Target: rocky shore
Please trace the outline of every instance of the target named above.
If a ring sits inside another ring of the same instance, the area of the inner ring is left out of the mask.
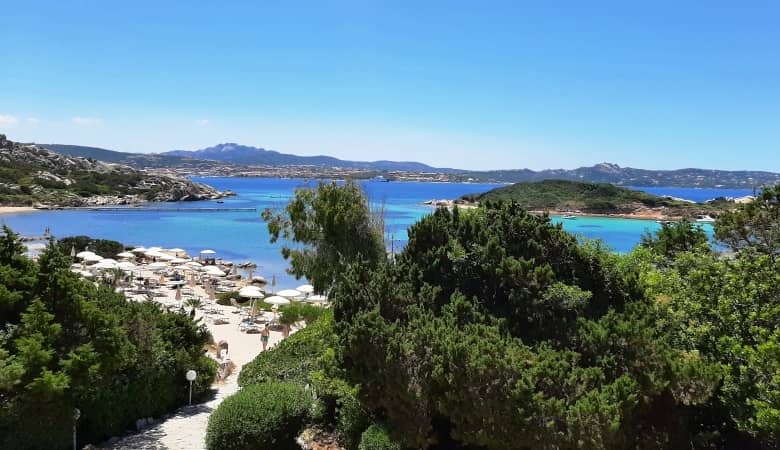
[[[150,173],[118,164],[107,163],[87,158],[62,155],[35,144],[24,144],[8,140],[5,135],[0,134],[0,206],[30,206],[44,209],[70,207],[86,207],[141,204],[151,202],[195,201],[217,199],[233,195],[231,191],[223,192],[205,184],[194,182],[184,177]]]

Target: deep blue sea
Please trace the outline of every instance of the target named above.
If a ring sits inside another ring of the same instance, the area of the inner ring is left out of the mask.
[[[208,183],[221,190],[230,189],[237,193],[236,197],[225,199],[223,205],[210,201],[155,204],[150,206],[158,208],[196,208],[201,207],[256,208],[258,212],[227,212],[145,211],[141,208],[132,208],[127,211],[110,212],[78,210],[62,211],[40,211],[0,216],[1,221],[23,235],[41,236],[47,226],[56,237],[83,235],[116,240],[128,245],[159,246],[167,248],[180,247],[193,254],[207,248],[217,251],[219,257],[237,262],[251,259],[259,265],[257,272],[268,278],[275,274],[280,288],[293,287],[299,283],[285,273],[286,263],[280,255],[280,244],[270,244],[268,232],[259,212],[266,208],[282,208],[291,197],[296,187],[306,186],[308,182],[298,179],[239,178],[205,178],[195,180]],[[407,227],[434,209],[421,203],[433,199],[454,199],[464,194],[483,192],[498,186],[494,184],[440,183],[409,182],[364,182],[363,186],[373,203],[385,205],[387,237],[392,237],[396,251],[405,244]],[[562,222],[566,230],[587,238],[603,240],[609,247],[620,252],[628,251],[636,245],[644,232],[657,229],[659,225],[653,221],[606,218],[589,218],[581,217],[576,220],[564,220],[553,216],[552,221]],[[752,194],[750,190],[730,190],[663,188],[641,188],[662,195],[667,195],[699,201],[720,196],[742,196]],[[711,233],[711,227],[706,225],[705,230]]]

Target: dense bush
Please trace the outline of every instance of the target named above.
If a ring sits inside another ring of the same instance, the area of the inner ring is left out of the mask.
[[[296,450],[300,448],[295,441],[310,416],[312,404],[311,395],[298,383],[270,382],[245,387],[223,401],[210,417],[206,437],[206,448],[212,450]]]
[[[199,373],[193,394],[197,397],[207,391],[216,371],[214,363],[204,356],[203,347],[209,339],[208,331],[187,316],[164,312],[152,303],[126,301],[123,295],[106,286],[85,281],[69,271],[70,258],[63,255],[57,245],[50,245],[36,263],[22,256],[24,249],[15,234],[6,228],[0,238],[0,320],[4,325],[0,336],[0,449],[55,449],[69,447],[73,407],[82,411],[77,430],[82,442],[96,442],[124,430],[138,418],[158,415],[187,402],[188,386],[184,376],[187,370],[194,369]]]
[[[401,450],[401,446],[396,442],[391,439],[384,427],[376,424],[373,424],[367,429],[362,434],[358,450]]]
[[[231,291],[229,292],[218,293],[216,296],[216,303],[220,305],[227,306],[232,305],[231,300],[241,301],[241,298],[238,291]]]
[[[69,256],[72,249],[77,253],[86,250],[91,251],[105,258],[109,258],[116,259],[118,254],[124,251],[124,246],[119,242],[111,240],[97,239],[82,235],[83,236],[66,237],[58,240],[58,245],[61,253]]]
[[[305,384],[310,382],[311,373],[318,368],[318,361],[328,345],[334,341],[332,333],[332,314],[326,314],[320,319],[303,329],[289,336],[272,349],[261,353],[253,360],[245,365],[240,372],[238,380],[239,385],[243,386],[277,380],[294,382],[300,384]]]
[[[545,217],[531,215],[515,204],[501,204],[465,212],[440,209],[411,227],[407,246],[394,262],[372,270],[356,265],[336,285],[332,293],[341,362],[348,382],[360,386],[360,401],[374,415],[382,419],[404,447],[423,448],[442,442],[500,450],[542,448],[642,448],[683,446],[697,437],[684,419],[709,399],[719,380],[717,368],[674,347],[673,338],[664,330],[665,315],[642,293],[636,269],[595,245],[585,247]]]
[[[325,313],[326,309],[315,305],[303,302],[294,302],[279,308],[280,315],[279,320],[281,324],[291,325],[300,321],[304,321],[307,323],[312,323]]]

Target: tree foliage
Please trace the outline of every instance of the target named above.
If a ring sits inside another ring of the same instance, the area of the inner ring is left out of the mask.
[[[392,435],[404,446],[419,448],[451,442],[491,449],[568,448],[657,448],[681,446],[693,439],[687,419],[697,405],[708,401],[718,381],[718,368],[678,351],[660,325],[667,319],[640,291],[638,272],[595,245],[583,246],[544,216],[532,216],[515,204],[497,204],[468,212],[440,210],[409,229],[409,242],[395,264],[384,264],[375,270],[357,265],[336,285],[332,294],[342,362],[349,382],[361,385],[360,398],[372,413],[386,421]]]
[[[87,250],[91,251],[105,258],[109,258],[116,259],[118,254],[124,251],[124,246],[119,242],[111,240],[97,239],[82,235],[78,236],[66,237],[58,240],[58,245],[61,253],[69,256],[72,249],[77,253]]]
[[[705,408],[706,415],[714,419],[709,425],[725,446],[735,448],[765,447],[770,448],[780,440],[780,316],[780,266],[768,256],[748,249],[742,251],[733,259],[719,259],[709,254],[686,254],[680,256],[672,267],[666,268],[660,273],[647,273],[648,292],[670,309],[672,319],[669,323],[678,346],[691,355],[700,355],[719,364],[724,374],[716,399]]]
[[[765,187],[754,201],[740,205],[736,210],[725,212],[718,219],[715,225],[715,237],[736,251],[746,248],[751,248],[757,251],[770,256],[773,260],[777,260],[780,253],[780,183],[772,187]]]
[[[63,255],[53,242],[35,263],[23,257],[18,236],[6,227],[0,239],[0,315],[4,323],[0,335],[0,448],[53,449],[68,447],[70,440],[73,407],[83,411],[78,426],[82,442],[93,442],[125,429],[138,418],[158,415],[186,401],[187,388],[183,373],[194,368],[200,375],[194,387],[196,396],[208,389],[215,372],[215,365],[203,355],[203,346],[209,338],[208,332],[185,316],[163,312],[152,303],[127,302],[123,295],[104,285],[85,281],[69,271],[70,258]]]
[[[297,189],[293,199],[281,213],[265,209],[262,215],[267,222],[272,243],[282,238],[285,243],[281,253],[290,263],[289,273],[299,278],[304,277],[311,281],[317,292],[326,292],[346,266],[353,261],[364,260],[373,266],[384,258],[383,230],[372,213],[367,198],[358,185],[353,182],[340,183],[319,183],[316,189],[308,188]]]
[[[661,228],[652,234],[646,233],[641,240],[640,245],[649,248],[655,253],[670,260],[680,253],[693,251],[706,252],[710,252],[709,241],[707,235],[703,228],[691,222],[690,220],[685,219],[677,222],[665,222],[661,224]]]

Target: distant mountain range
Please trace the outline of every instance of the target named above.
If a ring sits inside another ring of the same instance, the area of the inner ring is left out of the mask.
[[[118,152],[99,148],[73,145],[47,144],[43,146],[58,153],[127,165],[139,169],[178,169],[212,173],[219,168],[219,175],[242,175],[248,166],[283,167],[303,167],[307,178],[314,178],[328,168],[339,168],[357,172],[373,173],[394,172],[439,174],[435,180],[519,183],[553,179],[612,184],[627,186],[649,186],[756,188],[766,185],[780,183],[780,174],[764,171],[732,171],[691,168],[672,170],[652,170],[623,167],[608,162],[574,169],[550,169],[538,171],[526,169],[479,171],[434,167],[418,162],[375,161],[371,162],[343,160],[328,156],[301,156],[232,143],[226,143],[198,150],[176,150],[158,154]],[[290,171],[271,171],[266,172],[273,176],[291,176]],[[392,176],[401,180],[410,178],[402,176]]]
[[[202,160],[196,160],[175,156],[147,153],[131,153],[114,151],[101,148],[75,145],[51,144],[39,144],[43,147],[63,155],[87,158],[101,161],[126,165],[137,169],[152,168],[170,168],[179,167],[196,168],[213,165]]]
[[[537,181],[556,179],[597,183],[608,183],[627,186],[653,186],[745,188],[749,189],[780,182],[780,174],[763,171],[732,171],[691,168],[672,170],[652,170],[623,167],[609,163],[603,163],[592,166],[573,169],[553,169],[534,171],[528,169],[466,172],[461,174],[477,179],[511,183]]]
[[[225,143],[195,151],[177,150],[166,152],[161,155],[184,157],[196,159],[219,161],[226,163],[255,166],[298,166],[335,167],[375,171],[392,171],[454,173],[461,171],[445,168],[435,168],[419,162],[375,161],[370,162],[342,160],[334,157],[326,156],[300,156],[233,143]]]

